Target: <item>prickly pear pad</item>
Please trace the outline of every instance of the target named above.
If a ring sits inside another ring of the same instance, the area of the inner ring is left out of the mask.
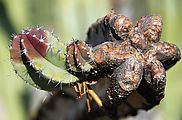
[[[21,78],[31,85],[37,88],[50,91],[62,88],[63,86],[64,85],[76,82],[79,79],[75,76],[74,76],[68,72],[67,71],[65,53],[66,55],[66,45],[65,45],[54,36],[54,34],[40,28],[36,28],[34,29],[30,29],[22,30],[24,31],[20,34],[14,36],[12,43],[10,47],[10,58],[15,71]]]

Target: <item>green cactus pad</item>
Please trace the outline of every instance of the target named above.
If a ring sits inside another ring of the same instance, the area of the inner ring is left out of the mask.
[[[26,30],[22,33],[24,34],[19,34],[15,36],[11,45],[10,54],[11,60],[15,70],[19,76],[34,87],[50,91],[52,90],[56,90],[65,85],[68,84],[76,82],[79,79],[75,76],[74,76],[68,72],[67,73],[66,63],[66,59],[65,55],[66,47],[64,44],[57,40],[57,38],[47,31],[38,28],[36,29],[32,29]]]
[[[10,56],[11,62],[13,66],[16,73],[24,80],[31,85],[37,88],[38,88],[40,87],[36,85],[28,73],[27,70],[26,66],[24,65],[22,59],[21,55],[20,44],[19,45],[20,41],[21,35],[16,35],[18,36],[15,36],[11,45],[10,50]]]

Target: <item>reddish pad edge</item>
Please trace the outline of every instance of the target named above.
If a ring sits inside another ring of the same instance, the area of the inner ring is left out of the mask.
[[[26,34],[27,37],[30,42],[36,50],[37,51],[41,54],[42,57],[45,57],[46,56],[46,52],[48,47],[48,44],[46,43],[48,43],[46,34],[43,30],[39,29],[40,30],[35,29],[31,29],[29,32],[29,34]],[[40,39],[43,39],[43,42],[40,41]]]
[[[23,51],[25,49],[28,54],[29,55],[25,57],[28,57],[26,58],[30,60],[34,58],[43,58],[40,54],[34,47],[30,42],[27,37],[26,35],[22,35],[21,37],[21,41],[22,49]]]
[[[67,49],[68,50],[67,53],[67,62],[70,66],[75,67],[77,67],[75,65],[73,56],[75,48],[74,44],[70,44]]]
[[[10,59],[13,59],[14,62],[22,62],[21,54],[20,45],[20,41],[22,34],[19,34],[15,37],[14,38],[11,44],[10,55]]]
[[[84,44],[86,43],[80,42],[78,43],[77,44],[77,45],[82,57],[87,61],[91,60],[90,59],[90,55],[89,57],[90,51],[90,47],[89,49],[88,45]],[[78,44],[79,44],[79,45],[78,46]],[[89,54],[88,55],[88,53],[89,53]]]
[[[86,61],[82,58],[81,53],[78,48],[76,44],[75,47],[76,54],[75,52],[76,61],[78,66],[79,67],[84,66],[86,62]]]

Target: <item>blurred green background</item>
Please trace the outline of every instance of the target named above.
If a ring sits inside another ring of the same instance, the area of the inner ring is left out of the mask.
[[[169,42],[176,44],[182,51],[182,6],[182,0],[0,0],[0,120],[24,120],[29,118],[29,115],[33,116],[36,112],[37,107],[39,107],[44,96],[46,96],[46,93],[36,90],[26,84],[16,74],[15,76],[11,63],[10,65],[8,46],[12,37],[12,33],[18,33],[25,27],[34,27],[37,25],[43,26],[50,31],[54,28],[56,34],[60,35],[61,40],[69,41],[73,38],[81,40],[85,40],[88,27],[100,17],[104,16],[109,13],[111,8],[114,8],[118,13],[122,13],[129,18],[135,23],[137,19],[144,15],[155,14],[161,14],[163,21],[163,30],[161,40]],[[179,62],[172,68],[167,72],[167,81],[165,98],[160,102],[162,103],[151,111],[159,111],[158,117],[153,117],[152,120],[178,120],[182,119],[182,82],[181,78],[182,62]],[[132,118],[126,118],[129,119],[137,119],[137,117]]]

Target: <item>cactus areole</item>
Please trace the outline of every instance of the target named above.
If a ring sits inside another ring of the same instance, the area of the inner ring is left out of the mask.
[[[71,85],[75,90],[77,94],[77,98],[82,98],[83,94],[87,96],[88,111],[90,111],[89,94],[101,108],[103,105],[101,100],[91,88],[92,84],[100,78],[108,77],[111,82],[111,84],[105,93],[110,105],[119,105],[136,91],[147,100],[146,104],[141,102],[143,107],[135,108],[138,109],[148,109],[158,104],[164,96],[164,92],[166,83],[166,70],[176,64],[181,58],[181,54],[179,49],[176,45],[169,43],[160,41],[160,38],[162,30],[162,20],[160,15],[156,15],[144,16],[140,18],[135,26],[132,26],[132,23],[129,19],[122,15],[116,15],[113,11],[111,13],[102,18],[100,18],[89,28],[88,35],[86,42],[74,41],[67,45],[63,44],[54,34],[38,27],[36,28],[23,30],[20,34],[14,35],[12,43],[10,47],[10,58],[15,71],[21,78],[34,87],[48,91],[64,89],[64,86]]]

